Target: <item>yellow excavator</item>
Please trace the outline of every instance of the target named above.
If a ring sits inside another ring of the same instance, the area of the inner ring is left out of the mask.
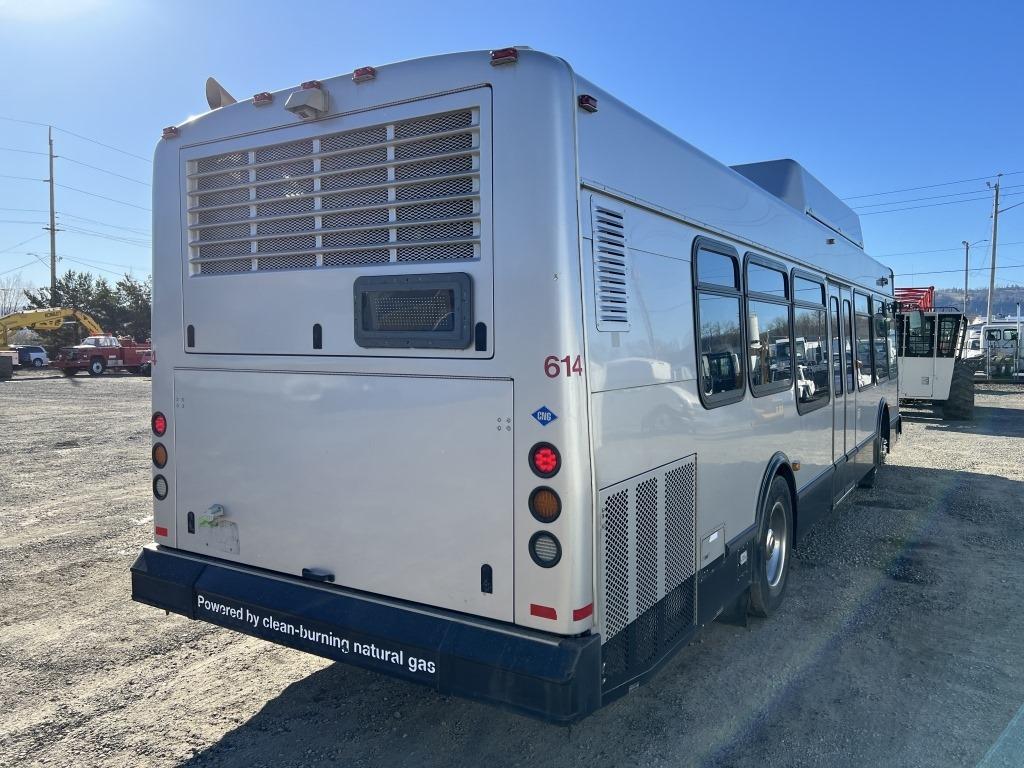
[[[70,308],[51,308],[49,309],[27,310],[13,313],[0,318],[0,349],[8,349],[8,332],[25,328],[35,330],[57,330],[67,323],[78,322],[92,335],[102,335],[103,331],[97,321],[87,314],[79,310]]]
[[[12,366],[17,363],[17,352],[9,350],[8,333],[25,328],[35,330],[59,330],[64,324],[78,322],[92,335],[103,335],[102,329],[95,319],[84,312],[71,308],[52,308],[48,309],[26,310],[0,317],[0,378],[10,378]],[[10,366],[5,362],[10,359]]]

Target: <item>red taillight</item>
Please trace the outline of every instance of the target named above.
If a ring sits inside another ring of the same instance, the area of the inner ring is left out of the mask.
[[[261,106],[270,104],[273,100],[273,94],[269,92],[261,92],[254,95],[252,101],[255,106]]]
[[[377,73],[375,68],[370,66],[361,67],[354,70],[352,78],[353,82],[359,83],[373,79],[376,77]]]
[[[166,537],[168,536],[168,528],[160,526],[155,526],[155,533],[157,536]]]
[[[495,66],[502,64],[518,62],[518,53],[517,49],[513,47],[499,49],[490,51],[491,64]]]
[[[530,450],[530,465],[535,474],[546,479],[553,476],[560,470],[560,455],[556,447],[549,443],[538,443]]]
[[[167,426],[167,421],[165,416],[159,412],[155,412],[152,418],[152,429],[155,435],[159,437],[163,436],[165,434]]]

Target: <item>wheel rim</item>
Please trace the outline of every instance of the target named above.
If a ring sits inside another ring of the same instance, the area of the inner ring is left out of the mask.
[[[102,365],[99,363],[93,363],[92,366],[92,370],[96,373],[101,373],[102,371]]]
[[[765,566],[768,585],[772,590],[780,584],[784,575],[788,553],[788,525],[784,507],[781,501],[776,501],[769,516],[769,523],[765,539]]]

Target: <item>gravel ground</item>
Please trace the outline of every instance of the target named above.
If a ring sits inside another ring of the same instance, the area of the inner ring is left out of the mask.
[[[904,437],[871,491],[862,491],[811,533],[799,552],[785,606],[771,621],[754,620],[747,628],[714,624],[649,684],[571,728],[554,727],[160,612],[129,601],[128,569],[139,548],[151,538],[147,379],[119,376],[67,379],[29,372],[0,387],[0,765],[110,766],[547,765],[899,766],[1024,765],[1024,670],[1024,623],[1019,588],[1024,556],[1024,392],[1007,386],[979,385],[976,421],[945,424],[927,409],[908,410]]]

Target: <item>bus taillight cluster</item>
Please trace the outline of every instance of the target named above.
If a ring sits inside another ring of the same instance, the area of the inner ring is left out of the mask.
[[[153,444],[152,453],[152,460],[155,467],[160,470],[167,465],[168,453],[166,446],[160,441]],[[157,474],[153,480],[153,494],[159,501],[166,498],[168,491],[167,479],[162,474]],[[167,427],[167,418],[160,412],[155,412],[152,417],[151,424],[154,435],[159,438],[165,435]]]
[[[540,523],[547,524],[554,522],[560,516],[562,507],[561,500],[557,492],[548,486],[539,486],[531,492],[529,499],[529,509],[534,518]],[[557,538],[549,531],[537,531],[529,540],[529,549],[531,557],[537,565],[546,568],[554,567],[561,560],[561,545]],[[557,448],[550,443],[542,442],[534,445],[530,451],[529,458],[531,470],[539,477],[547,479],[555,476],[561,468],[561,457]]]

